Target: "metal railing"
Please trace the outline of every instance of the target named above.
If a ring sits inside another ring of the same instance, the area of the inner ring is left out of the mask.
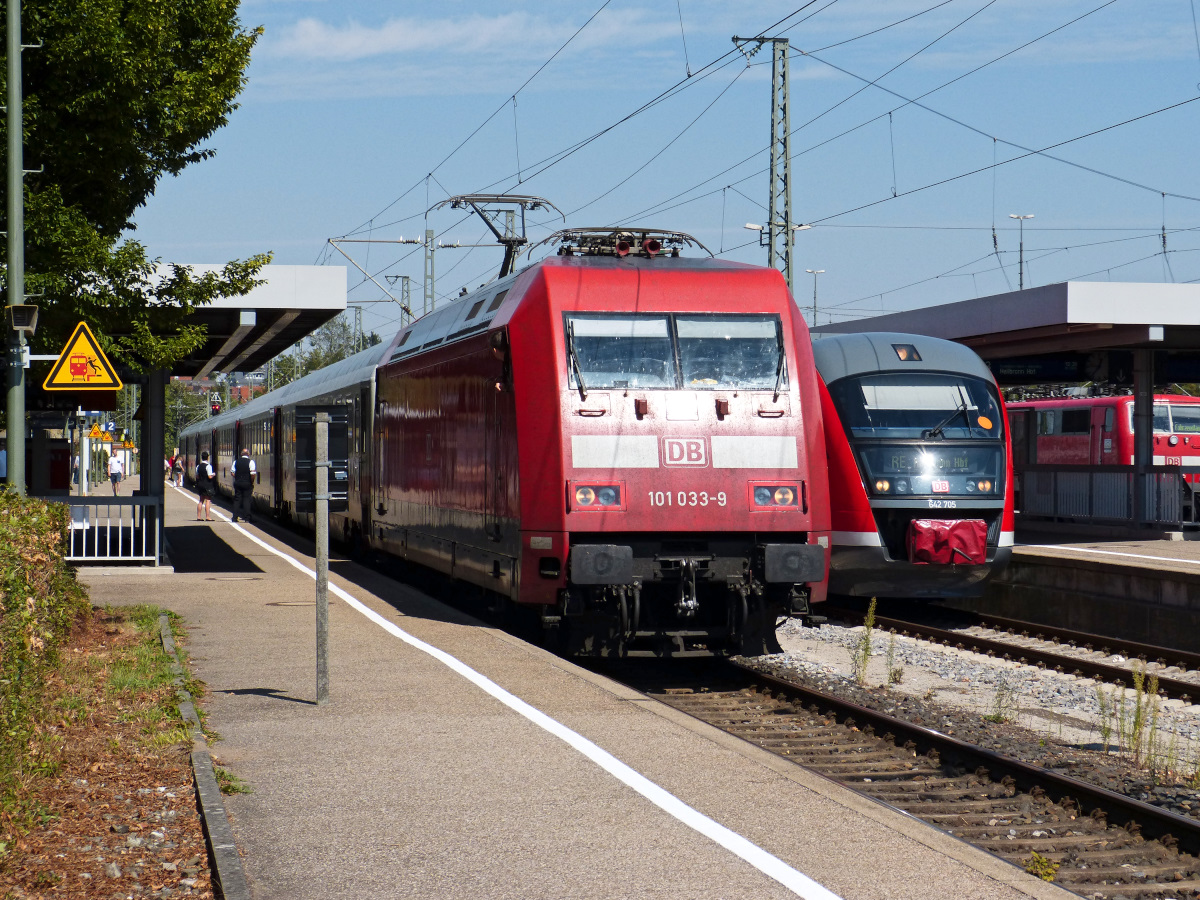
[[[1185,470],[1174,466],[1152,466],[1137,472],[1132,466],[1073,466],[1033,465],[1018,470],[1018,512],[1028,517],[1062,519],[1103,524],[1139,524],[1180,527],[1184,523],[1193,524],[1198,519],[1193,486],[1184,480]],[[1137,479],[1144,479],[1144,509],[1135,509]]]
[[[162,561],[161,511],[160,498],[150,496],[110,497],[71,496],[64,497],[47,497],[46,499],[67,504],[70,510],[70,539],[66,558],[68,562],[80,564],[110,562],[139,562],[151,565],[160,565]]]

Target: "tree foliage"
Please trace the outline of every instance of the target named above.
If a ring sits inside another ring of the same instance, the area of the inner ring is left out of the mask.
[[[346,314],[342,314],[319,328],[307,338],[271,362],[271,381],[273,388],[285,384],[344,359],[363,349],[380,344],[383,340],[377,333],[372,332],[362,335],[361,347],[356,340],[353,326]]]
[[[37,346],[57,349],[78,320],[87,320],[114,358],[136,370],[167,366],[194,350],[204,339],[203,330],[186,322],[193,309],[216,298],[244,293],[256,284],[254,276],[270,257],[263,255],[229,263],[221,272],[198,276],[178,265],[163,279],[139,242],[121,239],[133,227],[132,216],[152,195],[160,179],[214,154],[202,144],[227,122],[245,82],[245,69],[261,29],[245,29],[238,20],[238,0],[23,0],[23,42],[43,45],[24,54],[25,167],[35,171],[26,180],[26,291],[42,295]]]

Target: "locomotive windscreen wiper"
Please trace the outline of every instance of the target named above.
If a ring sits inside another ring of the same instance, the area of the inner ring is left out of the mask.
[[[779,339],[779,361],[777,367],[777,373],[772,402],[777,402],[778,400],[784,378],[786,374],[786,356],[784,344],[782,338]]]
[[[587,396],[587,390],[582,373],[581,366],[576,350],[574,336],[574,321],[569,321],[567,332],[567,347],[572,370],[576,377],[581,400],[586,400]]]
[[[969,416],[967,414],[969,409],[966,398],[960,394],[960,403],[958,407],[937,425],[933,428],[922,432],[922,438],[927,439],[936,436],[944,437],[943,429],[959,415],[963,416],[969,431],[971,430],[971,424]]]

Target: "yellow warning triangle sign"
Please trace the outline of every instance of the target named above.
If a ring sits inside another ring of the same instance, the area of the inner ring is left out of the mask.
[[[98,424],[93,424],[88,436],[92,439],[102,439],[102,431]]]
[[[116,390],[122,388],[122,383],[85,322],[80,322],[57,359],[43,385],[44,390]]]
[[[113,437],[111,433],[107,431],[104,431],[101,436],[101,440],[105,442],[113,442]]]

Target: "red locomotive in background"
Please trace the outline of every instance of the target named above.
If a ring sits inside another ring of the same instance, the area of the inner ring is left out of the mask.
[[[211,446],[217,451],[218,476],[227,480],[228,455],[250,445],[266,482],[256,487],[255,502],[295,519],[307,516],[291,471],[304,462],[296,424],[314,407],[339,408],[346,426],[343,478],[347,509],[331,517],[344,536],[444,573],[537,614],[548,635],[571,653],[589,655],[669,655],[774,652],[777,616],[804,613],[825,596],[830,509],[822,412],[808,331],[777,269],[679,255],[687,235],[599,229],[559,232],[560,251],[407,325],[385,349],[378,346],[183,432],[187,457]]]

